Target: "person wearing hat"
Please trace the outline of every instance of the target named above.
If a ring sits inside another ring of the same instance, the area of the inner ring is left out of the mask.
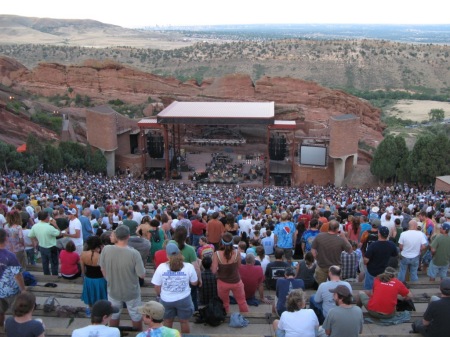
[[[150,328],[145,331],[141,332],[135,336],[138,337],[158,337],[162,336],[167,337],[182,337],[179,331],[175,329],[170,328],[163,325],[165,310],[164,306],[162,304],[155,301],[149,301],[142,306],[138,308],[139,312],[143,315],[143,320],[145,324]]]
[[[384,272],[389,263],[390,259],[398,256],[397,248],[393,242],[388,240],[389,234],[390,233],[389,228],[381,225],[378,229],[378,239],[369,246],[364,256],[364,263],[366,266],[366,270],[364,282],[364,290],[372,290],[373,286],[374,278],[378,275]]]
[[[300,289],[305,290],[305,285],[303,280],[295,278],[296,273],[293,267],[286,267],[284,274],[284,278],[277,279],[276,286],[276,295],[277,299],[276,308],[276,312],[280,318],[282,314],[286,309],[286,299],[289,293],[294,289]]]
[[[430,278],[430,281],[435,281],[436,277],[440,277],[442,281],[442,279],[446,277],[450,261],[450,238],[448,234],[450,230],[450,222],[445,222],[439,227],[440,235],[437,235],[430,245],[430,249],[432,256],[427,273]]]
[[[363,332],[363,314],[361,309],[357,306],[352,305],[352,292],[344,285],[339,285],[333,289],[329,289],[329,292],[333,294],[333,297],[336,307],[330,310],[324,322],[322,327],[325,331],[326,335],[330,337],[340,337],[344,336],[349,337],[356,337]]]
[[[142,315],[136,310],[141,304],[141,296],[139,282],[139,278],[143,279],[146,271],[140,253],[136,250],[128,246],[128,242],[130,235],[129,227],[121,225],[117,227],[111,236],[111,241],[115,245],[109,245],[104,247],[100,256],[99,264],[104,276],[107,281],[108,293],[108,300],[115,306],[122,308],[124,303],[126,303],[134,330],[140,331],[142,328]],[[120,320],[120,312],[113,314],[110,322],[110,326],[119,326]]]
[[[194,267],[191,263],[184,262],[184,258],[176,243],[169,242],[166,247],[166,251],[169,261],[165,263],[161,263],[156,270],[151,281],[155,288],[155,292],[160,298],[160,303],[165,307],[165,312],[163,316],[164,320],[164,326],[172,328],[175,317],[178,317],[181,328],[181,333],[185,334],[190,332],[189,320],[192,316],[194,312],[194,305],[191,296],[191,290],[190,285],[195,286],[198,284],[198,277]]]
[[[111,301],[103,300],[99,300],[94,304],[92,308],[91,319],[91,325],[86,326],[86,327],[73,330],[71,337],[83,337],[87,336],[106,337],[120,337],[120,332],[118,328],[106,326],[110,320],[112,315],[119,313],[119,308],[112,305]]]
[[[418,281],[418,277],[417,273],[420,263],[420,254],[426,247],[428,243],[426,236],[422,232],[417,230],[418,224],[414,219],[409,222],[409,230],[404,232],[400,235],[399,242],[399,248],[401,253],[400,268],[398,279],[403,282],[405,281],[406,277],[406,273],[409,265],[410,277],[410,281],[414,282]]]
[[[442,278],[440,285],[441,297],[433,296],[424,314],[422,319],[417,320],[412,324],[413,332],[418,333],[426,337],[447,337],[450,330],[450,322],[448,314],[450,311],[450,278]]]
[[[77,209],[73,208],[68,211],[69,221],[69,225],[68,232],[64,233],[63,234],[64,237],[68,237],[72,240],[76,247],[76,251],[80,256],[84,248],[83,247],[82,225],[81,223],[77,216],[78,212]]]
[[[403,283],[396,278],[396,270],[391,267],[387,267],[383,273],[379,275],[374,279],[373,290],[365,292],[361,291],[359,294],[359,304],[364,306],[372,317],[379,318],[392,318],[396,313],[396,308],[398,295],[402,296],[405,300],[411,299],[413,295],[406,287]]]

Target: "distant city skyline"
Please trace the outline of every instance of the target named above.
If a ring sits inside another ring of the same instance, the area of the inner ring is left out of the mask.
[[[445,1],[439,0],[429,0],[425,2],[401,0],[381,0],[368,2],[355,0],[326,0],[311,2],[288,0],[271,1],[267,0],[230,0],[226,1],[196,0],[168,0],[154,1],[130,0],[124,1],[121,5],[116,1],[94,0],[80,0],[63,4],[54,0],[11,0],[1,4],[0,14],[5,14],[35,17],[62,19],[90,19],[130,28],[135,28],[147,26],[187,26],[235,24],[312,24],[316,23],[331,24],[450,24],[449,5],[445,5]]]

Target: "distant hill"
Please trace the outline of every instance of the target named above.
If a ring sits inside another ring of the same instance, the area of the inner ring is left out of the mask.
[[[293,38],[292,30],[282,35],[282,29],[272,35],[267,31],[266,38],[262,38],[263,29],[256,35],[251,29],[240,35],[231,29],[228,35],[216,30],[181,31],[132,30],[91,20],[66,20],[26,18],[16,16],[0,15],[0,54],[16,59],[31,70],[41,62],[56,63],[67,65],[80,65],[89,60],[112,60],[143,71],[166,77],[174,77],[182,81],[193,79],[200,84],[206,79],[219,77],[235,73],[248,74],[254,82],[265,76],[274,77],[289,77],[313,81],[327,87],[363,90],[404,90],[432,95],[450,96],[450,45],[407,43],[384,40],[357,38],[364,35],[364,28],[352,33],[355,39],[334,36],[341,39],[326,38],[323,27],[318,27],[317,39],[313,39],[313,27],[308,27],[311,38]],[[437,27],[411,32],[412,38],[440,35]],[[366,33],[371,37],[375,36],[376,27]],[[404,39],[409,30],[403,28],[401,35]],[[348,28],[342,27],[343,32]],[[386,27],[383,34],[388,32]]]

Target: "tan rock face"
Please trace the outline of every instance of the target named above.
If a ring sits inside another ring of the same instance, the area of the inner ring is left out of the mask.
[[[275,101],[276,111],[284,110],[284,113],[277,114],[277,118],[325,122],[332,116],[344,114],[355,114],[361,118],[361,139],[373,146],[382,139],[381,131],[383,127],[380,121],[380,111],[363,100],[340,91],[322,87],[313,82],[290,78],[277,78],[264,77],[254,83],[249,75],[237,74],[229,75],[221,78],[207,79],[199,85],[194,81],[181,82],[173,78],[166,78],[128,68],[122,65],[95,62],[87,63],[83,66],[67,66],[56,64],[41,64],[33,70],[28,70],[16,61],[0,56],[0,82],[12,84],[13,87],[48,96],[67,93],[68,86],[73,89],[73,94],[88,95],[94,103],[103,104],[109,100],[118,98],[129,103],[145,103],[149,96],[156,97],[166,106],[175,100],[186,101],[215,101],[219,100],[252,101]],[[150,108],[145,111],[147,116],[150,112]]]

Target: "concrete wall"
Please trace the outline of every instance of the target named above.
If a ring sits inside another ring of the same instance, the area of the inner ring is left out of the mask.
[[[90,144],[95,147],[101,149],[105,151],[111,151],[116,150],[117,146],[117,137],[116,133],[117,131],[116,118],[114,113],[104,113],[93,111],[86,109],[86,117],[87,139]]]
[[[339,116],[335,117],[330,117],[329,122],[330,132],[330,136],[329,155],[334,158],[345,157],[345,156],[354,154],[358,152],[358,144],[360,137],[360,118],[355,116],[352,118],[339,119]]]
[[[130,154],[130,136],[129,132],[126,132],[119,135],[117,135],[117,143],[118,147],[115,154],[120,155]]]
[[[315,184],[324,185],[330,182],[334,182],[334,168],[333,159],[329,159],[328,168],[315,168],[304,166],[294,165],[294,170],[292,175],[293,181],[293,185],[297,186],[301,184]]]
[[[449,184],[445,182],[440,179],[436,179],[435,184],[435,191],[439,191],[450,192],[450,184]]]
[[[127,168],[128,167],[131,171],[133,173],[139,173],[144,172],[144,168],[142,167],[142,163],[141,156],[139,155],[122,155],[116,154],[115,161],[116,168],[120,168],[119,167],[123,170]]]

